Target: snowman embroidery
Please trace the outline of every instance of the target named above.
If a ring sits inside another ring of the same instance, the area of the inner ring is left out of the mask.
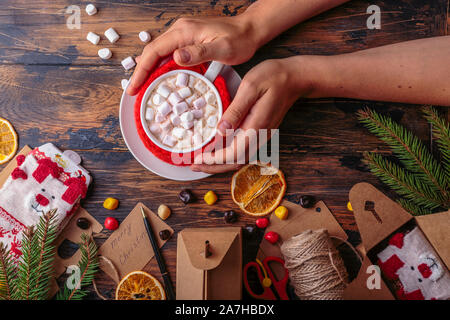
[[[86,180],[80,177],[71,177],[64,172],[62,167],[56,162],[44,157],[36,158],[32,153],[26,157],[22,156],[17,156],[17,166],[9,177],[0,191],[0,230],[1,232],[0,241],[6,243],[13,253],[15,259],[19,258],[21,254],[20,249],[21,245],[22,233],[26,226],[36,225],[42,215],[52,209],[57,209],[56,223],[62,226],[67,219],[74,212],[73,209],[78,207],[79,199],[85,197],[87,189]],[[4,237],[13,230],[18,230],[14,237]]]
[[[396,293],[398,298],[404,300],[423,300],[446,299],[450,299],[450,276],[446,266],[438,259],[434,250],[418,227],[416,227],[408,233],[397,233],[390,238],[389,245],[377,255],[379,259],[378,263],[385,276],[391,280],[398,280],[401,284]]]

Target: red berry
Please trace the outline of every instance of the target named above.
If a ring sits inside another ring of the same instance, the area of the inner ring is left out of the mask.
[[[118,228],[119,224],[117,220],[115,218],[111,217],[107,217],[105,220],[104,225],[106,229],[111,230],[116,230]]]
[[[274,244],[279,240],[279,236],[276,232],[270,231],[265,234],[264,238],[271,243]]]
[[[269,224],[269,220],[266,218],[260,218],[256,220],[256,225],[257,227],[262,229],[266,228]]]

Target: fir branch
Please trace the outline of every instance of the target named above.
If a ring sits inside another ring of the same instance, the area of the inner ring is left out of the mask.
[[[15,277],[16,271],[14,263],[9,251],[3,243],[0,242],[0,300],[10,300],[13,298],[13,294],[16,290],[14,279]]]
[[[450,201],[447,186],[447,181],[445,173],[440,164],[435,160],[430,152],[418,138],[402,126],[398,124],[391,119],[383,116],[370,109],[358,110],[358,119],[368,128],[370,132],[378,136],[383,141],[388,144],[407,170],[417,174],[419,178],[431,188],[433,192],[437,193],[445,207],[448,207]]]
[[[22,256],[17,267],[17,276],[14,280],[17,289],[13,296],[13,299],[22,300],[42,300],[47,299],[50,286],[50,281],[52,277],[55,248],[53,244],[56,237],[57,230],[56,215],[56,210],[51,210],[41,217],[35,229],[31,227],[26,229],[23,234],[22,245]]]
[[[83,288],[91,284],[94,279],[96,273],[98,269],[99,264],[98,257],[98,249],[93,239],[89,236],[85,234],[82,234],[81,239],[82,241],[79,245],[81,253],[81,258],[78,264],[78,268],[80,269],[80,278],[77,284],[75,284],[73,289],[69,289],[66,282],[63,290],[59,292],[56,298],[58,300],[80,300],[88,294]]]
[[[441,206],[442,204],[427,184],[424,183],[414,175],[385,158],[377,153],[365,152],[364,157],[365,161],[368,165],[372,173],[378,177],[385,183],[393,189],[400,195],[411,201],[418,206],[431,210],[435,209]]]
[[[17,267],[17,277],[13,280],[16,284],[16,289],[13,295],[13,300],[30,300],[30,292],[34,286],[36,277],[35,271],[36,263],[36,252],[37,242],[35,237],[35,232],[33,227],[29,227],[23,232],[22,245],[22,253],[21,260]]]
[[[411,214],[415,216],[424,215],[432,213],[430,210],[424,209],[422,207],[418,206],[411,201],[406,199],[402,199],[404,198],[396,200],[398,203]]]
[[[54,209],[43,215],[36,227],[36,244],[34,245],[36,256],[35,255],[36,263],[35,273],[36,277],[33,281],[33,285],[30,299],[35,300],[43,300],[48,298],[48,294],[50,287],[50,281],[53,276],[53,264],[55,252],[55,247],[53,244],[56,239],[57,234],[56,209]]]
[[[443,157],[443,165],[446,172],[447,180],[447,188],[449,187],[450,181],[450,124],[443,119],[439,117],[437,110],[431,106],[423,108],[425,115],[426,120],[430,123],[432,127],[432,131],[433,135],[437,142],[440,151]]]

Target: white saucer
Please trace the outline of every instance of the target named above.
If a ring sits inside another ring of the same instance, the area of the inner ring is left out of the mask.
[[[134,106],[136,97],[127,95],[125,89],[121,98],[119,116],[120,126],[123,138],[129,150],[138,162],[150,171],[160,176],[171,180],[182,181],[189,181],[201,179],[211,175],[200,172],[192,172],[189,167],[185,167],[175,166],[164,162],[155,156],[145,147],[138,134],[135,122],[134,113]],[[241,78],[237,72],[230,66],[225,66],[220,74],[225,78],[231,98],[233,99],[241,82]]]

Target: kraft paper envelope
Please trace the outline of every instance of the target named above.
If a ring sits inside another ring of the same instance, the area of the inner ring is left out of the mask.
[[[182,230],[178,235],[177,250],[177,261],[176,290],[177,300],[238,300],[242,298],[242,235],[240,227],[227,227],[223,228],[190,228]],[[205,256],[206,244],[207,240],[209,243],[209,249],[210,255]]]

